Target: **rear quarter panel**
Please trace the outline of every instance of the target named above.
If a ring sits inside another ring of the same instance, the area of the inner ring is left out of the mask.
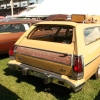
[[[84,77],[86,80],[90,78],[96,71],[98,67],[98,66],[100,63],[100,39],[92,43],[87,45],[85,44],[84,31],[85,28],[96,26],[100,26],[99,24],[79,24],[81,25],[77,25],[76,28],[76,41],[77,55],[82,55],[84,59]]]

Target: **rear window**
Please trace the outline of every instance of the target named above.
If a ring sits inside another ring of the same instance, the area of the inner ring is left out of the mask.
[[[37,26],[31,33],[28,37],[28,39],[32,39],[42,41],[56,42],[61,43],[65,43],[70,44],[72,42],[73,30],[74,27],[72,26],[67,25],[65,26],[49,25],[39,25],[41,26]]]
[[[2,24],[4,25],[0,25],[0,33],[9,32],[24,32],[29,29],[29,24]]]

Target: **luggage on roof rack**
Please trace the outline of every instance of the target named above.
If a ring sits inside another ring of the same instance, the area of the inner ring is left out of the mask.
[[[69,16],[70,15],[64,14],[53,14],[55,15],[51,15],[44,20],[47,21],[69,21],[79,23],[83,23],[87,24],[92,23],[99,23],[100,21],[100,15],[92,15],[78,14],[73,14]]]
[[[69,21],[81,23],[80,22],[82,23],[85,19],[85,15],[73,14],[70,16],[69,16],[65,14],[53,14],[55,15],[51,15],[44,20],[47,21]]]

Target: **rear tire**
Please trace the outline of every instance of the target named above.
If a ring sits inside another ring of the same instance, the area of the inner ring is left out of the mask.
[[[76,93],[82,90],[83,86],[79,86],[79,87],[72,89],[71,88],[72,92]]]
[[[100,79],[100,64],[95,74],[95,78],[98,79]]]

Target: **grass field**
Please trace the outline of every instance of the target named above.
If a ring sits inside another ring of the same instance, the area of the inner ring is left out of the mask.
[[[100,100],[100,80],[95,80],[92,78],[86,82],[86,83],[81,91],[77,93],[73,93],[69,90],[65,88],[52,84],[46,85],[42,84],[42,81],[40,79],[30,76],[22,76],[20,72],[16,71],[11,71],[13,70],[8,69],[7,63],[9,60],[8,56],[7,55],[4,55],[0,56],[0,100]]]

